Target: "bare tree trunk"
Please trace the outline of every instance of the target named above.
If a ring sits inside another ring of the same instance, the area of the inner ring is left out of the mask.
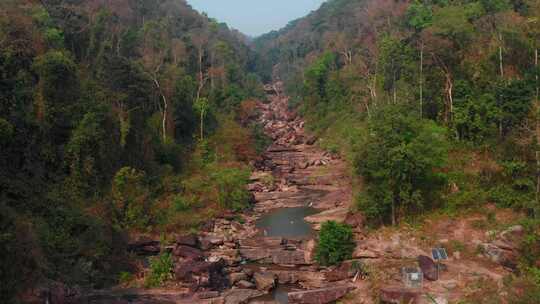
[[[502,36],[499,32],[499,62],[500,74],[501,78],[504,78],[504,74],[503,59],[503,53],[502,40]]]
[[[345,65],[349,65],[352,64],[352,51],[346,49],[342,51],[341,52],[341,53],[345,59]]]
[[[166,98],[162,93],[163,103],[164,101],[163,114],[162,125],[163,137],[163,141],[165,144],[167,137],[167,125],[168,107],[168,103]]]
[[[538,210],[540,207],[540,151],[538,151],[538,143],[540,143],[540,117],[538,117],[538,110],[540,106],[538,98],[538,48],[534,50],[534,65],[536,69],[536,94],[535,98],[536,108],[535,114],[536,130],[536,141],[537,149],[535,154],[536,156],[536,205],[533,211],[534,213],[534,218],[538,218]]]
[[[201,110],[200,119],[200,138],[202,142],[204,139],[204,110]]]
[[[396,82],[396,77],[395,64],[394,59],[392,59],[392,68],[393,76],[392,80],[393,96],[393,103],[396,104],[397,102]]]
[[[210,65],[210,71],[212,71],[209,76],[210,76],[210,87],[213,92],[214,86],[214,75],[213,71],[215,56],[214,52],[211,52]]]
[[[163,142],[165,142],[167,138],[167,131],[166,133],[167,125],[168,106],[168,102],[167,99],[162,90],[158,80],[157,81],[157,77],[154,77],[154,82],[162,99],[164,105],[162,111],[162,124]]]
[[[391,212],[392,222],[392,226],[396,226],[397,222],[396,217],[396,199],[395,197],[392,201],[391,206]]]
[[[534,52],[534,65],[536,68],[536,103],[538,103],[539,92],[538,85],[538,49],[535,49]]]
[[[453,85],[452,74],[450,70],[443,61],[439,58],[432,52],[432,56],[437,63],[443,71],[445,75],[446,80],[445,81],[445,87],[446,97],[447,101],[445,107],[445,121],[447,124],[452,121],[453,111]]]
[[[203,85],[201,85],[203,81],[203,66],[202,68],[203,62],[203,51],[202,47],[198,49],[198,55],[199,73],[199,85],[200,87]]]
[[[453,83],[451,74],[447,73],[446,72],[445,78],[446,76],[446,82],[445,87],[446,95],[447,102],[445,106],[445,113],[446,111],[445,117],[445,121],[448,125],[452,120],[453,114]]]
[[[453,119],[453,83],[452,78],[450,74],[447,75],[448,87],[448,91],[449,109],[449,117],[451,123]]]
[[[424,46],[423,42],[421,42],[420,59],[420,118],[424,117],[423,116],[423,62],[424,50]]]
[[[535,203],[536,201],[536,206],[534,206],[533,211],[534,218],[538,218],[538,210],[540,207],[540,151],[536,151],[535,155],[536,155],[536,196]],[[536,118],[536,135],[538,138],[538,118]]]
[[[367,111],[368,117],[368,119],[371,119],[371,114],[369,106],[369,102],[367,98],[364,98],[365,106]]]

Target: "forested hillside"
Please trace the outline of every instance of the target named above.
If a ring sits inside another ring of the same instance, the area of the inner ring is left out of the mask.
[[[242,34],[195,11],[184,0],[114,0],[52,0],[36,1],[6,0],[0,3],[0,248],[2,255],[0,269],[0,302],[10,301],[11,297],[44,280],[54,280],[80,286],[101,287],[117,282],[120,271],[126,270],[125,237],[127,232],[158,233],[173,229],[180,231],[194,228],[221,209],[241,209],[250,201],[245,185],[249,172],[245,165],[256,153],[252,129],[239,123],[238,109],[242,101],[260,94],[261,86],[256,75],[248,73],[254,57]]]
[[[444,246],[452,256],[449,269],[435,268],[437,279],[426,281],[423,291],[466,303],[537,304],[540,297],[540,111],[539,88],[540,0],[328,0],[317,10],[283,28],[252,40],[194,9],[184,0],[1,0],[0,9],[0,303],[18,303],[47,298],[92,299],[98,289],[111,299],[110,286],[140,290],[159,287],[185,302],[239,297],[244,302],[275,290],[276,284],[302,286],[302,292],[322,292],[338,299],[356,287],[358,291],[342,303],[359,303],[358,298],[379,301],[402,267],[424,257],[435,246]],[[305,215],[278,222],[280,227],[299,221],[309,229],[305,241],[271,237],[256,222],[276,208],[308,208]],[[317,241],[310,228],[321,230]],[[439,280],[439,271],[452,280]]]
[[[538,48],[540,44],[540,3],[534,0],[420,1],[368,0],[330,0],[306,17],[292,22],[284,29],[261,36],[254,41],[254,47],[265,61],[258,64],[262,77],[283,80],[291,97],[291,107],[296,108],[308,119],[307,127],[320,136],[319,144],[330,151],[343,153],[351,165],[351,175],[363,177],[357,192],[356,206],[373,227],[410,223],[430,214],[447,214],[458,218],[472,210],[487,212],[486,206],[494,204],[501,209],[509,208],[523,215],[522,221],[528,232],[527,241],[521,243],[520,270],[538,284],[540,249],[539,219],[540,203],[539,90]],[[528,295],[531,299],[539,295],[537,284]],[[522,299],[513,298],[520,303],[533,303]]]

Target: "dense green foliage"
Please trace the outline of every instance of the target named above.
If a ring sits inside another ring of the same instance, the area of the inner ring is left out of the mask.
[[[319,144],[334,153],[342,153],[351,165],[351,172],[364,178],[365,184],[357,205],[373,225],[398,223],[439,207],[449,213],[482,206],[486,202],[525,213],[526,240],[522,246],[522,279],[528,293],[511,296],[516,303],[528,303],[537,297],[540,284],[538,277],[540,205],[539,173],[540,137],[538,48],[540,44],[540,2],[533,0],[330,0],[306,17],[254,40],[250,50],[243,35],[193,10],[184,0],[42,0],[3,0],[0,5],[0,252],[0,298],[9,302],[24,288],[51,279],[86,287],[102,287],[112,283],[129,269],[124,254],[125,234],[166,232],[195,229],[224,209],[241,210],[252,200],[246,188],[250,169],[246,164],[270,143],[259,126],[247,123],[255,105],[251,98],[263,97],[260,82],[278,78],[285,81],[291,102],[308,121],[308,128],[320,137]],[[350,228],[330,221],[323,225],[317,255],[320,264],[335,264],[349,257],[354,246]],[[161,256],[153,262],[147,286],[159,286],[170,276],[171,256]]]
[[[390,210],[378,207],[405,199],[416,208],[397,210],[396,216],[405,216],[450,202],[463,201],[473,197],[472,191],[507,207],[513,207],[536,215],[539,203],[534,199],[536,163],[535,151],[539,151],[536,127],[538,105],[539,69],[535,58],[540,42],[538,22],[540,7],[537,1],[415,1],[409,2],[360,0],[334,1],[327,2],[306,17],[293,22],[280,31],[261,36],[253,44],[274,69],[275,75],[287,82],[293,105],[298,105],[310,122],[307,126],[324,138],[320,144],[331,150],[339,150],[358,166],[355,171],[366,177],[367,189],[360,200],[360,207],[383,223]],[[487,170],[496,169],[472,181],[453,158],[483,152],[489,154],[496,164]],[[411,136],[424,144],[428,157],[417,160],[415,151],[394,151],[411,140]],[[481,188],[464,192],[445,193],[453,183],[461,190],[476,185]],[[415,135],[399,131],[405,118]],[[519,164],[512,173],[498,168],[506,168],[506,164]],[[434,190],[427,193],[418,189],[419,184]],[[406,155],[409,167],[399,160],[399,155]],[[440,178],[443,171],[447,172],[447,182]],[[432,196],[437,192],[443,196],[438,200]],[[449,155],[450,161],[445,165],[444,156]],[[446,153],[445,146],[455,147]],[[420,160],[423,166],[415,167]],[[413,182],[406,179],[415,176]]]
[[[43,279],[59,280],[86,287],[100,287],[113,282],[120,272],[126,270],[123,234],[179,229],[195,229],[208,218],[227,208],[238,210],[248,205],[249,198],[245,189],[249,169],[243,163],[255,154],[251,149],[251,133],[237,122],[234,114],[242,101],[254,95],[261,96],[259,78],[249,71],[255,56],[245,43],[245,37],[213,19],[201,15],[182,0],[61,1],[56,0],[32,1],[7,0],[0,3],[0,179],[1,239],[3,255],[0,274],[2,285],[0,299],[10,299],[28,284],[38,284]],[[232,129],[236,136],[231,136],[225,128]]]
[[[149,275],[145,277],[145,287],[159,287],[172,278],[173,262],[172,257],[170,253],[164,253],[156,257],[151,258],[150,263],[150,271]]]
[[[515,303],[532,303],[540,287],[533,274],[537,272],[540,253],[535,248],[539,236],[540,210],[539,166],[540,118],[538,49],[540,45],[540,2],[533,0],[460,0],[450,1],[428,0],[401,1],[385,0],[330,0],[304,18],[293,21],[284,29],[261,36],[254,41],[254,48],[262,55],[257,66],[264,78],[279,78],[285,82],[292,106],[297,106],[308,121],[306,125],[320,137],[319,145],[333,152],[341,152],[350,163],[352,173],[361,178],[357,206],[367,217],[371,225],[382,225],[420,218],[429,211],[444,212],[457,216],[466,209],[482,210],[488,201],[501,208],[511,208],[526,215],[530,223],[522,253],[526,258],[521,262],[524,276],[512,284],[527,286],[524,292],[510,296]]]
[[[446,163],[448,152],[448,144],[445,137],[445,130],[431,121],[419,119],[409,113],[402,107],[394,106],[379,110],[369,122],[369,134],[358,156],[357,165],[359,172],[365,179],[367,185],[360,198],[359,205],[369,219],[377,220],[381,223],[390,221],[395,224],[401,216],[432,207],[438,202],[437,195],[446,183],[445,175],[439,172]]]
[[[319,236],[319,242],[316,249],[316,255],[315,257],[318,263],[322,265],[335,265],[340,263],[345,260],[350,259],[355,248],[354,236],[351,227],[345,224],[341,224],[334,221],[329,221],[322,224]]]

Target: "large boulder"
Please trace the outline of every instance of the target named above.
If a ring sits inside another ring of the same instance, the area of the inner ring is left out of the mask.
[[[525,233],[523,226],[517,225],[509,228],[497,235],[497,236],[493,242],[480,244],[480,246],[485,256],[489,258],[490,260],[514,271],[517,269],[519,254],[519,248]]]
[[[80,299],[82,299],[82,294],[80,290],[72,288],[62,283],[53,281],[45,282],[44,283],[21,295],[21,299],[23,303],[53,303],[64,304],[79,303]],[[5,302],[0,301],[1,303]]]
[[[295,292],[288,293],[288,299],[289,303],[294,304],[323,304],[336,302],[338,300],[354,289],[354,287],[348,286],[334,286],[336,287],[331,287],[312,290]]]
[[[250,261],[259,261],[267,258],[271,256],[270,255],[268,251],[264,249],[260,248],[256,248],[254,249],[240,249],[239,251],[241,256],[246,259]]]
[[[224,303],[227,304],[246,304],[252,299],[260,296],[264,294],[263,293],[257,290],[249,289],[234,289],[227,291],[224,295]]]
[[[399,304],[403,303],[414,304],[419,302],[420,298],[420,291],[416,290],[408,289],[401,287],[386,287],[381,289],[379,295],[381,303],[386,304]]]
[[[179,257],[190,260],[202,260],[204,256],[202,251],[198,249],[192,247],[181,245],[177,245],[173,250],[173,254],[174,256]]]
[[[338,267],[327,273],[326,274],[325,276],[328,282],[333,282],[345,280],[351,278],[356,274],[356,270],[354,268],[352,264],[352,261],[348,261],[343,263]]]
[[[427,280],[434,281],[438,280],[438,268],[434,261],[429,257],[427,256],[421,255],[419,256],[418,257],[418,262],[424,276]]]
[[[202,292],[197,294],[197,297],[200,299],[211,299],[216,298],[220,296],[219,292],[215,291],[205,291],[207,292]]]
[[[305,262],[308,264],[313,264],[315,260],[316,252],[316,241],[313,239],[311,239],[306,242],[301,245],[303,245],[304,255]]]
[[[242,272],[236,272],[238,273],[233,273],[229,274],[229,279],[231,284],[235,284],[237,282],[244,280],[248,280],[248,277],[246,273]]]
[[[499,247],[495,245],[497,243],[484,243],[480,245],[480,247],[484,255],[489,258],[492,262],[497,263],[511,270],[516,270],[518,265],[519,254],[517,250],[510,250]]]
[[[205,287],[214,290],[222,290],[229,287],[230,285],[228,277],[224,273],[224,268],[226,264],[223,260],[216,262],[192,261],[186,261],[179,263],[175,266],[175,276],[177,280],[196,284],[195,289],[199,287]]]
[[[225,243],[224,242],[223,238],[211,236],[207,236],[200,239],[200,248],[205,251],[209,250],[217,246],[223,245]]]
[[[304,251],[275,250],[270,250],[270,254],[272,261],[272,263],[276,264],[285,265],[306,265],[310,264],[306,261],[306,256]]]
[[[181,245],[193,247],[197,247],[198,243],[198,240],[196,235],[192,234],[187,234],[189,235],[181,235],[176,237],[176,244]]]
[[[242,280],[238,282],[237,281],[236,286],[243,289],[252,289],[256,288],[256,285],[250,281]]]
[[[380,254],[377,252],[367,249],[366,249],[362,246],[357,246],[354,251],[352,257],[352,258],[357,259],[376,259],[380,257]]]
[[[149,237],[145,236],[136,236],[128,242],[127,249],[128,251],[133,252],[140,255],[158,255],[161,249],[160,246],[160,242]]]
[[[258,273],[260,272],[254,274],[253,278],[255,282],[257,289],[261,291],[268,292],[274,288],[276,283],[276,276],[273,274],[268,272],[262,273]]]
[[[317,140],[317,137],[313,136],[311,136],[307,138],[306,143],[308,145],[314,145]]]
[[[350,212],[348,213],[347,214],[344,223],[352,227],[352,228],[359,229],[364,227],[365,221],[364,216],[360,213],[356,213]]]

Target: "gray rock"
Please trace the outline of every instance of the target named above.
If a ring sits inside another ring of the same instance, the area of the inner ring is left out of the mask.
[[[231,284],[235,284],[235,283],[243,280],[247,280],[248,278],[248,277],[245,273],[241,272],[237,272],[239,273],[232,273],[229,275],[229,279],[231,283]]]
[[[271,273],[266,272],[264,273],[255,273],[253,277],[255,283],[258,290],[267,292],[271,290],[275,287],[276,283],[276,279],[275,275]]]
[[[227,304],[246,304],[250,301],[249,300],[260,296],[264,294],[263,293],[257,290],[249,289],[234,289],[230,290],[224,294],[224,303]]]
[[[438,270],[437,266],[433,260],[429,257],[427,256],[422,255],[418,256],[418,262],[424,276],[427,280],[434,281],[438,280]]]
[[[344,223],[352,227],[353,228],[361,228],[364,226],[365,222],[364,216],[360,213],[357,213],[349,212],[346,216]]]
[[[200,245],[201,249],[206,251],[211,249],[217,246],[223,245],[225,243],[224,242],[223,238],[217,237],[208,236],[200,239]]]
[[[240,287],[238,288],[249,289],[254,289],[256,287],[255,284],[246,280],[241,280],[236,283],[236,286]]]
[[[409,289],[401,287],[385,287],[380,290],[379,297],[381,303],[388,304],[398,304],[405,303],[414,304],[419,302],[420,296],[420,291],[416,290]]]
[[[220,296],[220,293],[216,291],[205,291],[207,292],[202,292],[197,294],[197,297],[200,299],[209,299],[216,298]]]
[[[336,301],[341,298],[354,289],[354,287],[348,286],[337,286],[335,287],[323,288],[319,289],[304,291],[296,292],[292,292],[288,294],[288,299],[289,303],[294,304],[321,304],[332,303]]]
[[[240,255],[244,258],[251,261],[257,261],[270,257],[270,255],[267,250],[258,248],[256,249],[240,249]]]
[[[175,247],[173,251],[173,255],[177,257],[181,257],[185,259],[194,260],[201,260],[203,257],[203,252],[200,250],[192,247],[181,245],[179,245]]]
[[[304,251],[300,251],[278,250],[270,250],[270,254],[272,261],[272,263],[276,264],[285,265],[306,265],[310,264],[306,261]]]
[[[248,268],[244,268],[246,269],[243,269],[243,271],[248,277],[252,277],[254,274],[254,270]]]
[[[198,243],[198,241],[197,236],[193,234],[188,234],[190,235],[185,235],[177,236],[176,239],[176,244],[181,245],[193,247],[197,247]]]

